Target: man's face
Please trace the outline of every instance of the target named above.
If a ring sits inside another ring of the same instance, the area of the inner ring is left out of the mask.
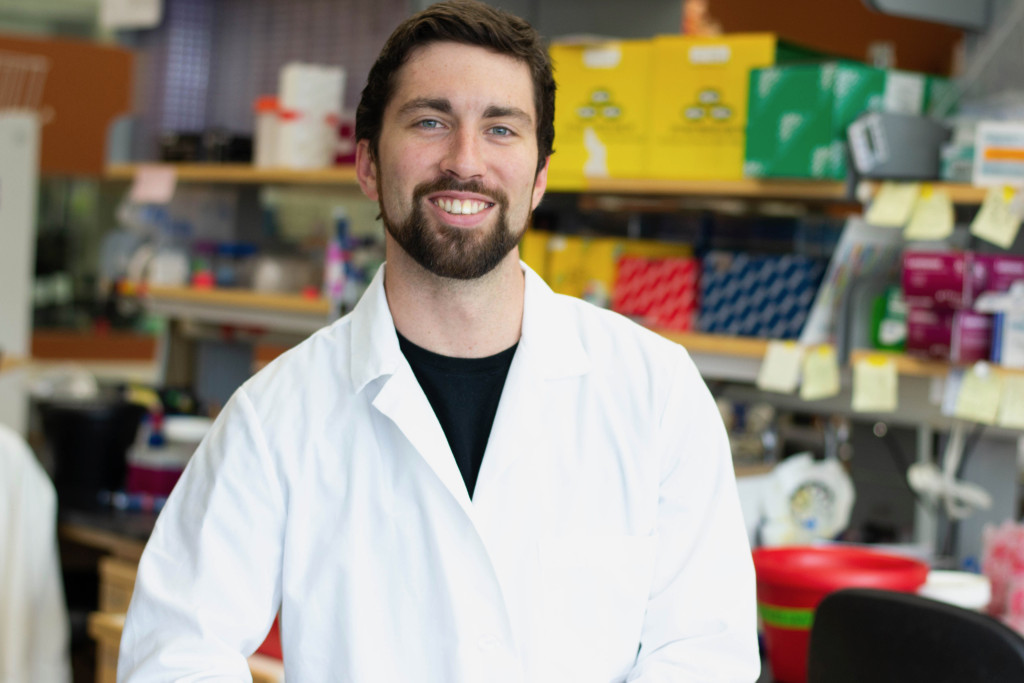
[[[536,117],[530,71],[524,63],[478,47],[446,42],[429,44],[416,50],[399,72],[393,96],[384,113],[377,158],[370,159],[368,141],[360,141],[357,151],[357,172],[365,193],[380,203],[383,221],[390,237],[424,268],[438,276],[459,279],[475,279],[491,271],[517,246],[532,211],[542,198],[546,182],[546,166],[537,174]]]

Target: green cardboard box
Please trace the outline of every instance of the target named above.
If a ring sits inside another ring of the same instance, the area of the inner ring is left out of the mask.
[[[847,126],[865,111],[882,109],[887,75],[885,71],[854,62],[836,61],[824,63],[778,66],[755,70],[751,72],[747,137],[744,171],[746,176],[757,178],[772,177],[842,179],[846,176],[845,136]]]

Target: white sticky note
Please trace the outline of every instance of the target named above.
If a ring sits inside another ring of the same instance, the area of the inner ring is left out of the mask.
[[[953,416],[960,418],[986,424],[995,424],[999,413],[1003,381],[1003,377],[986,363],[980,362],[964,373]]]
[[[1024,429],[1024,375],[1006,375],[1003,379],[1003,385],[997,424],[1004,427],[1020,429]]]
[[[135,203],[144,204],[164,204],[169,202],[173,197],[176,187],[176,172],[174,168],[169,166],[160,166],[142,165],[137,168],[134,177],[132,186],[130,190],[130,200]]]
[[[801,399],[806,401],[819,400],[837,395],[840,390],[840,370],[835,349],[832,345],[819,345],[807,351],[804,356],[800,394]]]
[[[920,195],[914,207],[909,223],[903,233],[906,240],[929,240],[933,241],[942,240],[952,234],[954,228],[955,218],[953,203],[946,192],[934,189],[931,184],[922,184],[920,191]]]
[[[794,393],[799,385],[802,358],[804,349],[795,342],[790,341],[784,342],[775,341],[769,344],[760,368],[756,383],[757,387],[763,390],[781,393]]]
[[[1022,208],[1018,195],[1023,194],[1011,187],[994,187],[989,189],[983,203],[970,227],[971,234],[1005,249],[1011,247],[1015,240],[1022,220]]]
[[[858,412],[894,412],[898,406],[898,374],[895,362],[890,358],[877,354],[871,354],[856,362],[853,369],[853,385],[852,408]]]
[[[865,217],[867,223],[874,226],[900,228],[909,222],[920,193],[920,186],[916,183],[906,183],[884,182],[876,194]]]

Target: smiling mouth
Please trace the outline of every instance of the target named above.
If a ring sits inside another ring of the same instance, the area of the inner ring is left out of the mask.
[[[492,203],[473,200],[464,200],[440,198],[432,200],[433,204],[447,213],[455,215],[474,215],[495,205]]]

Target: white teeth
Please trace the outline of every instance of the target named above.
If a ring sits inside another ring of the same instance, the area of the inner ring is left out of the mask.
[[[435,200],[435,204],[446,212],[457,215],[474,215],[486,208],[488,204],[479,201],[471,200],[452,200],[443,198]]]

